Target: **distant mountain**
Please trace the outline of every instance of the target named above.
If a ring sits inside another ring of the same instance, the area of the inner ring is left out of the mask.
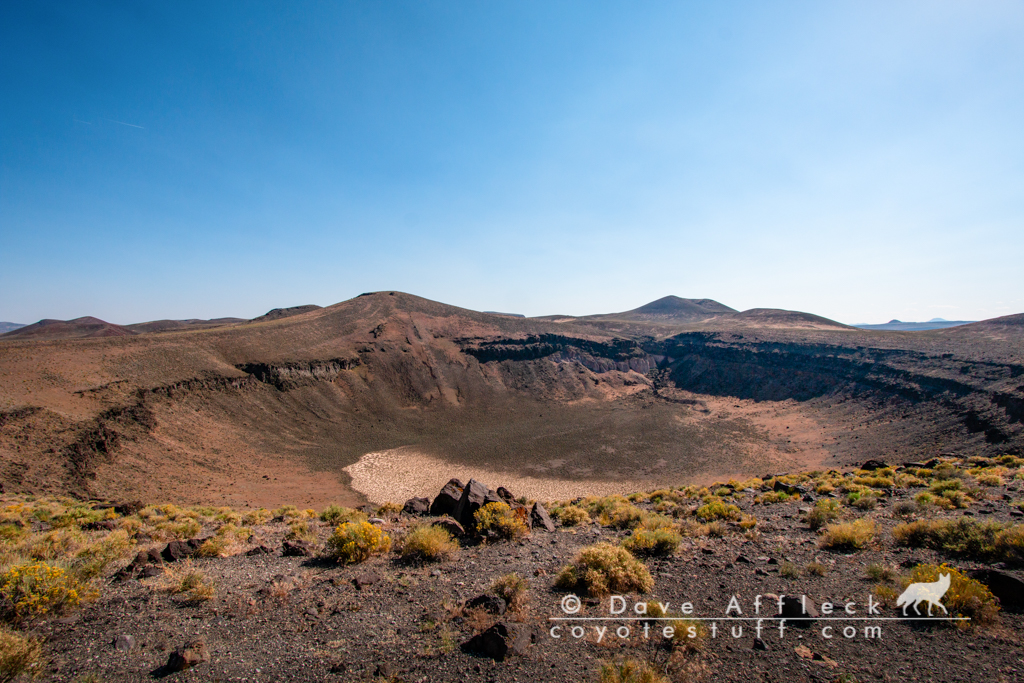
[[[719,315],[738,312],[736,310],[711,299],[687,299],[670,295],[631,310],[617,313],[587,315],[587,316],[569,316],[559,315],[538,317],[537,320],[562,321],[574,320],[581,322],[597,322],[614,321],[667,323],[674,324],[694,322],[711,318]]]
[[[513,317],[520,318],[525,318],[525,315],[521,314],[500,312],[496,311],[483,311],[484,313],[492,315],[497,315]]]
[[[162,320],[126,325],[125,327],[137,333],[153,333],[219,327],[246,322],[246,319],[226,317],[222,318],[205,320],[201,319],[171,320]]]
[[[112,324],[94,317],[87,316],[67,321],[48,319],[43,319],[36,323],[24,326],[0,336],[3,340],[57,340],[83,338],[134,336],[136,332],[123,326]]]
[[[10,322],[0,322],[0,334],[8,332],[22,328],[26,326],[25,324],[14,323]]]
[[[264,322],[286,318],[302,314],[321,309],[321,306],[310,304],[284,308],[276,308],[263,315],[253,319],[249,322]]]
[[[904,322],[895,319],[883,324],[856,324],[852,327],[867,330],[904,331],[921,331],[947,328],[970,324],[976,321],[949,321],[939,318],[935,318],[927,322]]]

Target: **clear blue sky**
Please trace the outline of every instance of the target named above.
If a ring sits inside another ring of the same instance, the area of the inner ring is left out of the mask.
[[[76,2],[3,2],[0,12],[0,320],[20,322],[93,315],[118,323],[164,318],[255,316],[272,307],[341,301],[368,290],[397,289],[477,310],[582,314],[629,309],[666,294],[714,298],[735,308],[774,307],[805,310],[847,322],[986,318],[1024,310],[1024,2],[523,2]]]

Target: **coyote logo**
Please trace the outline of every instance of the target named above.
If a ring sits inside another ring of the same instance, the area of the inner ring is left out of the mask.
[[[919,615],[918,604],[925,601],[928,605],[928,617],[932,616],[932,607],[936,606],[948,615],[946,608],[939,602],[948,590],[950,586],[950,574],[940,574],[939,581],[926,583],[913,583],[897,598],[897,607],[903,606],[903,615],[906,616],[907,608],[912,606]]]

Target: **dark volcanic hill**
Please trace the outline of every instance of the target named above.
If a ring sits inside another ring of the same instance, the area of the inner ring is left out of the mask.
[[[109,323],[94,317],[88,316],[66,321],[47,319],[31,324],[1,335],[5,340],[16,339],[48,340],[129,336],[136,333],[126,327]]]
[[[275,320],[302,314],[321,309],[321,307],[317,305],[311,304],[284,308],[276,308],[269,311],[262,316],[252,319],[252,322],[261,322]]]
[[[403,459],[425,469],[484,468],[537,481],[671,484],[802,467],[825,469],[874,458],[906,461],[941,453],[1019,453],[1024,443],[1024,316],[1013,316],[940,331],[907,333],[857,330],[811,314],[767,309],[720,313],[701,321],[682,323],[580,319],[528,319],[470,311],[398,292],[378,292],[286,317],[175,332],[46,342],[8,336],[0,348],[0,478],[7,490],[203,502],[248,503],[358,501],[365,490],[347,468],[371,456],[387,464],[378,481],[398,485],[414,474],[400,472]]]
[[[736,310],[710,299],[687,299],[670,295],[657,300],[635,309],[619,313],[586,316],[582,319],[597,319],[645,321],[689,322],[706,319],[722,314],[735,313]]]
[[[204,320],[200,319],[172,320],[161,320],[142,323],[137,323],[123,326],[133,331],[140,333],[148,333],[178,331],[182,330],[218,327],[246,322],[246,319],[226,317],[222,318]]]

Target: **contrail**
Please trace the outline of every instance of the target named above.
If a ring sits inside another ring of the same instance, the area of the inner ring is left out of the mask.
[[[142,129],[146,129],[143,126],[110,119],[104,117],[103,120],[126,126]]]

